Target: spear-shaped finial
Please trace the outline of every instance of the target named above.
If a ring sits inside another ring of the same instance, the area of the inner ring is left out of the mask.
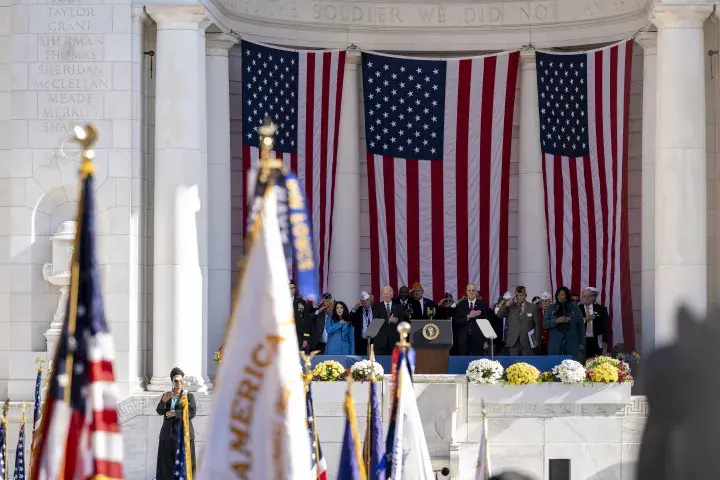
[[[8,399],[6,399],[3,405],[2,412],[2,418],[4,421],[7,417],[7,414],[9,409],[10,401],[9,397]]]
[[[43,370],[44,365],[46,361],[44,357],[37,356],[35,360],[35,364],[38,365],[38,372],[42,372]]]
[[[262,126],[257,129],[261,139],[260,165],[261,169],[281,169],[283,165],[282,161],[276,159],[273,149],[274,145],[274,137],[278,129],[276,125],[271,121],[269,117],[266,117]]]
[[[304,375],[303,375],[306,387],[309,385],[312,380],[313,376],[312,371],[312,361],[313,357],[321,351],[317,350],[312,352],[308,355],[301,351],[301,357],[304,362],[305,371]]]
[[[397,330],[400,335],[400,339],[397,343],[398,348],[407,349],[411,346],[408,340],[409,334],[411,330],[411,325],[407,322],[404,321],[399,323]]]
[[[24,402],[17,406],[21,413],[21,423],[25,423],[26,419],[25,414],[26,414],[27,404]]]

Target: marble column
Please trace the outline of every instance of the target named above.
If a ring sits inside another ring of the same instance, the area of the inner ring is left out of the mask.
[[[644,356],[654,350],[655,340],[655,191],[655,156],[657,100],[657,32],[644,32],[636,38],[636,42],[643,48],[643,92],[642,135],[642,243],[641,247],[642,255],[641,301],[642,323],[642,352]]]
[[[213,352],[221,345],[227,320],[230,314],[231,304],[231,227],[230,112],[229,73],[228,51],[236,42],[236,37],[227,34],[211,33],[206,35],[207,129],[208,177],[208,209],[213,214],[209,216],[208,229],[212,234],[208,236],[208,259],[209,263],[208,278],[208,342],[205,360],[210,367],[210,373],[214,373],[212,361]]]
[[[170,370],[177,365],[185,372],[187,387],[194,391],[206,391],[208,386],[203,378],[204,320],[206,311],[207,237],[208,207],[203,201],[207,196],[207,165],[205,153],[206,134],[204,114],[205,78],[203,38],[199,31],[206,17],[202,6],[147,6],[147,13],[157,22],[155,133],[154,210],[153,376],[147,389],[151,391],[168,390]]]
[[[538,106],[537,75],[534,51],[522,51],[520,63],[520,123],[518,192],[518,278],[517,283],[526,286],[530,298],[551,289],[549,269],[546,220],[544,206],[545,200],[544,196],[542,164],[542,154],[540,146],[540,126]]]
[[[360,53],[356,51],[347,51],[345,65],[341,115],[339,129],[339,147],[337,163],[333,219],[333,234],[331,250],[330,290],[335,298],[342,298],[350,305],[354,305],[360,296],[360,148],[359,144],[360,126],[359,96],[360,82]]]
[[[712,11],[712,5],[656,4],[653,9],[652,21],[658,27],[657,44],[657,110],[655,166],[655,211],[663,213],[655,217],[655,348],[674,341],[676,335],[676,310],[685,303],[695,314],[704,315],[707,310],[707,227],[706,160],[705,54],[703,24]]]

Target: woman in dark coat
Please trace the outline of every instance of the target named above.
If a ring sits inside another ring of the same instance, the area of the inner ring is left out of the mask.
[[[177,367],[172,369],[170,376],[172,383],[172,390],[165,393],[160,400],[156,409],[157,414],[164,417],[159,439],[156,473],[156,480],[174,480],[174,464],[182,416],[182,411],[180,399],[182,395],[187,395],[189,415],[190,420],[194,419],[196,412],[196,403],[193,395],[182,389],[184,381],[184,372]],[[195,437],[192,420],[189,425],[192,469],[194,475],[196,466],[194,441]]]
[[[585,325],[583,316],[578,306],[570,301],[570,290],[562,285],[556,292],[555,303],[549,305],[544,313],[542,325],[549,330],[549,336],[548,355],[571,355],[574,361],[584,362],[585,330]]]

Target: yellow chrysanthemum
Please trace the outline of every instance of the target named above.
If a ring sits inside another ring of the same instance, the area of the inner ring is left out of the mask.
[[[525,362],[521,362],[512,365],[506,369],[506,374],[507,382],[512,385],[532,384],[537,383],[540,373],[537,368]]]
[[[603,383],[617,383],[619,376],[619,371],[617,367],[609,363],[600,363],[594,367],[589,370],[589,376],[592,382]]]
[[[313,379],[324,381],[335,381],[339,379],[345,370],[343,366],[339,362],[331,360],[319,363],[313,370]]]

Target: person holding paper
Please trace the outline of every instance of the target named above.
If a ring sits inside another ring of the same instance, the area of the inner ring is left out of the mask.
[[[455,315],[453,319],[453,330],[457,332],[458,352],[459,355],[482,355],[488,350],[489,346],[488,340],[484,336],[480,328],[477,324],[477,320],[481,318],[492,318],[490,310],[486,302],[480,299],[478,290],[476,284],[469,284],[466,288],[466,298],[458,302],[455,309]]]
[[[585,322],[579,307],[570,301],[570,290],[562,285],[555,293],[555,302],[547,307],[544,316],[543,324],[550,332],[548,355],[571,355],[573,359],[580,362],[584,362],[585,332]]]
[[[540,322],[537,306],[527,301],[527,294],[525,286],[517,286],[515,290],[515,296],[501,306],[496,315],[504,320],[502,329],[499,333],[503,338],[507,355],[512,356],[532,356],[534,347],[539,344]]]

